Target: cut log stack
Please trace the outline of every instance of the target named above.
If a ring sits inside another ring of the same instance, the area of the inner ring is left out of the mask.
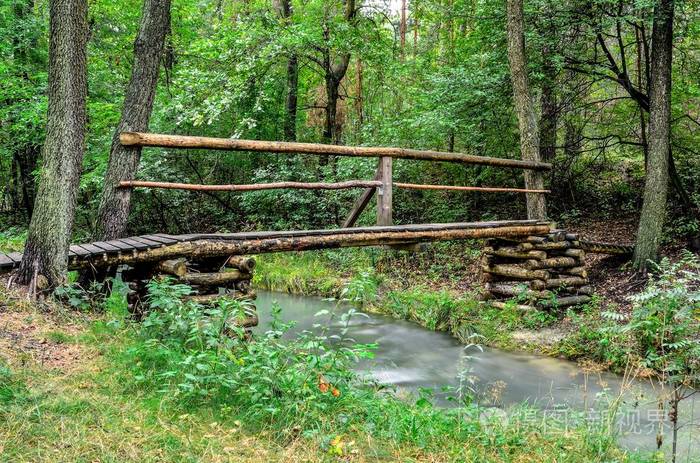
[[[515,301],[516,307],[524,310],[563,307],[587,303],[593,293],[585,267],[585,252],[581,247],[578,235],[559,230],[554,230],[548,234],[539,236],[528,236],[521,239],[490,239],[483,251],[482,275],[487,293],[487,298],[491,300],[491,304],[497,307],[506,307],[506,301]]]
[[[186,299],[204,305],[211,305],[223,298],[252,301],[256,299],[256,294],[252,288],[251,281],[256,262],[253,257],[237,255],[203,259],[190,261],[184,258],[171,259],[158,262],[152,265],[142,264],[122,272],[122,279],[128,283],[130,289],[129,296],[130,304],[137,306],[146,294],[146,284],[154,277],[165,275],[172,277],[179,283],[187,284],[193,288],[193,293]],[[258,325],[258,318],[253,304],[249,304],[245,309],[246,313],[229,323],[247,330]]]

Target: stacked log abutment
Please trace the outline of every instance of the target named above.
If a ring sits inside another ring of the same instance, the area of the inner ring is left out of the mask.
[[[136,308],[145,302],[147,294],[146,285],[152,278],[170,277],[177,283],[186,284],[192,288],[192,293],[184,299],[205,306],[212,306],[220,304],[222,300],[231,300],[242,301],[241,310],[235,312],[227,322],[227,331],[232,333],[239,327],[249,337],[251,328],[258,325],[258,317],[254,303],[256,295],[251,283],[256,262],[254,258],[247,256],[225,256],[221,257],[192,260],[181,258],[166,260],[152,264],[144,264],[122,271],[122,278],[130,288],[128,299],[131,306]]]
[[[578,235],[560,230],[554,230],[546,235],[530,236],[517,239],[489,239],[483,251],[482,269],[482,279],[485,284],[486,296],[495,307],[505,307],[508,303],[522,309],[547,309],[584,304],[589,302],[593,291],[590,285],[585,265],[585,252],[581,249]]]

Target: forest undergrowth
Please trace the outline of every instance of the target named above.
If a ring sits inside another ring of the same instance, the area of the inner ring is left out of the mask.
[[[0,459],[10,461],[346,461],[649,461],[617,448],[613,428],[588,427],[584,421],[563,431],[548,420],[523,408],[511,409],[508,421],[477,406],[467,386],[451,392],[459,407],[444,410],[433,405],[429,395],[421,394],[400,399],[385,388],[355,374],[351,367],[358,358],[372,355],[372,347],[341,340],[342,348],[331,348],[325,335],[305,333],[284,341],[281,334],[289,327],[279,323],[251,343],[225,321],[243,310],[243,302],[228,301],[208,309],[182,299],[190,288],[156,280],[149,287],[149,313],[141,322],[129,318],[120,284],[113,284],[111,294],[80,310],[51,301],[27,303],[23,296],[3,289],[0,293],[0,350],[2,357],[0,376]],[[351,310],[337,313],[340,321],[348,322],[356,314]]]

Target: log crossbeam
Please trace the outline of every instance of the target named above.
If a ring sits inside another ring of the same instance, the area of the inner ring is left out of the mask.
[[[121,181],[118,185],[122,188],[146,188],[173,189],[195,191],[241,191],[239,192],[278,189],[336,190],[341,189],[364,188],[368,189],[363,195],[362,203],[366,204],[376,189],[384,187],[382,181],[376,180],[365,181],[355,180],[331,183],[315,182],[295,182],[291,181],[268,183],[237,185],[211,185],[169,182],[144,181],[133,180],[129,181]],[[529,193],[549,194],[551,190],[536,190],[519,188],[497,187],[478,187],[418,184],[395,182],[391,186],[402,189],[457,191],[484,192]]]
[[[131,180],[133,181],[121,181],[119,186],[123,188],[147,188],[174,189],[196,191],[253,191],[277,189],[297,189],[320,190],[332,190],[356,188],[374,188],[382,186],[380,181],[362,181],[356,180],[332,183],[314,182],[295,182],[291,181],[283,182],[237,185],[210,185],[181,183],[142,181]]]
[[[330,155],[360,157],[385,157],[446,162],[479,165],[484,165],[540,171],[549,170],[553,167],[550,163],[464,154],[437,151],[408,149],[393,147],[365,147],[307,143],[234,139],[132,132],[121,132],[120,137],[120,143],[125,146],[160,147],[190,149],[204,149],[295,154]]]

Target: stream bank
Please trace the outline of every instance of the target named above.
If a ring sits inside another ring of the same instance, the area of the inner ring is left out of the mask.
[[[346,249],[259,256],[254,283],[257,288],[288,293],[347,299],[365,310],[415,322],[431,330],[448,332],[465,344],[476,335],[482,345],[508,351],[519,351],[584,362],[589,366],[601,370],[624,371],[627,361],[623,351],[614,347],[613,334],[602,329],[610,322],[600,317],[604,301],[595,295],[589,304],[567,310],[522,312],[513,304],[504,308],[495,308],[477,300],[481,285],[478,279],[480,250],[479,242],[437,243],[418,253],[376,248]],[[604,310],[615,310],[616,304],[606,304]]]

